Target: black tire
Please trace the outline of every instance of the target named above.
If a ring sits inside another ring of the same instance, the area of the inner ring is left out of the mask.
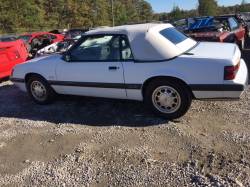
[[[26,84],[27,90],[30,96],[35,103],[42,105],[44,105],[52,103],[54,99],[56,94],[52,88],[45,79],[37,75],[38,76],[33,76],[29,78]],[[32,85],[36,83],[40,83],[43,87],[45,91],[42,98],[40,99],[38,99],[35,95],[32,90]]]
[[[185,115],[189,109],[191,105],[192,101],[192,96],[191,92],[185,84],[180,81],[176,81],[164,79],[156,79],[149,83],[149,84],[145,89],[144,100],[147,105],[148,106],[159,116],[160,116],[169,120],[171,120],[179,118]],[[180,102],[179,106],[176,111],[174,111],[171,113],[165,113],[161,111],[155,106],[153,96],[155,92],[158,88],[162,87],[164,86],[172,88],[178,92],[180,100]]]

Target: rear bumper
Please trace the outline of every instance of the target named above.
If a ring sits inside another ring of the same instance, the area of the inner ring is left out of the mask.
[[[243,59],[242,58],[240,68],[235,79],[232,81],[224,81],[224,84],[200,85],[190,85],[191,88],[196,99],[203,99],[208,100],[206,99],[225,100],[231,100],[239,99],[244,92],[248,87],[249,78],[248,75],[248,70],[246,65]]]
[[[240,85],[242,88],[243,89],[239,90],[238,95],[236,95],[236,97],[240,97],[244,92],[245,91],[247,90],[249,84],[249,80],[248,69],[246,64],[244,60],[242,59],[241,58],[240,68],[235,79],[234,81],[233,79],[233,83],[236,84]]]

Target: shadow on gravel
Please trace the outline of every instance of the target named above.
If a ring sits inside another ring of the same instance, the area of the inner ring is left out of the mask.
[[[20,91],[14,86],[6,86],[0,87],[0,117],[16,118],[21,119],[26,119],[38,121],[45,121],[58,124],[59,123],[69,123],[93,126],[116,126],[143,127],[168,123],[165,119],[158,118],[146,109],[143,103],[133,101],[102,99],[82,97],[66,96],[59,96],[57,100],[50,105],[42,106],[36,104],[31,101],[27,94]]]

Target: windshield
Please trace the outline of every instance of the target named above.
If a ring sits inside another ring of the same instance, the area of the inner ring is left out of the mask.
[[[165,29],[161,31],[160,30],[160,34],[170,41],[175,44],[178,44],[182,42],[187,39],[188,39],[188,37],[174,28],[168,28],[166,29]]]
[[[28,43],[31,37],[31,35],[24,35],[17,37],[22,40],[27,43]]]

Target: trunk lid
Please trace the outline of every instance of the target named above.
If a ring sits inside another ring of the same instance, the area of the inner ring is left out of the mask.
[[[239,62],[241,57],[241,53],[237,45],[229,43],[225,43],[209,42],[200,42],[197,46],[188,52],[190,57],[193,58],[198,58],[217,59],[233,61],[234,63],[235,64]]]

